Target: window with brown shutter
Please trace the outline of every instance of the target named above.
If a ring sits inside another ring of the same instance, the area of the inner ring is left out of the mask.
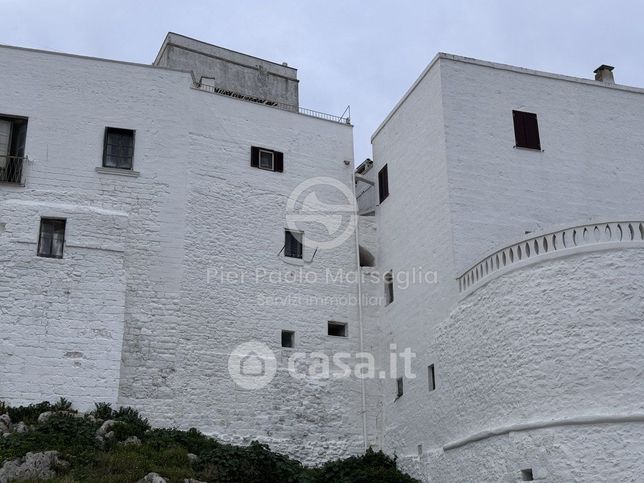
[[[379,200],[380,204],[387,198],[389,194],[388,185],[388,169],[386,164],[379,172],[378,175]]]
[[[253,146],[251,148],[251,167],[253,167],[265,170],[279,172],[283,172],[283,153],[277,151],[259,147]]]
[[[513,110],[513,117],[515,136],[515,147],[541,150],[540,140],[538,127],[537,116],[535,113],[531,113]]]

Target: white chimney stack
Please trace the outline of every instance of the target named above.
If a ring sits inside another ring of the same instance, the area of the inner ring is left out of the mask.
[[[603,64],[594,71],[595,75],[595,80],[607,83],[615,84],[613,73],[612,72],[614,68],[613,66]]]

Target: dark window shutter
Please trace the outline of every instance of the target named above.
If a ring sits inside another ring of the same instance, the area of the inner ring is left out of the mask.
[[[518,147],[541,150],[537,117],[536,113],[531,113],[519,111],[513,111],[513,117],[515,136],[515,145]]]
[[[518,147],[525,147],[526,142],[525,135],[525,125],[523,113],[518,111],[513,111],[513,117],[515,137],[515,145]]]
[[[541,149],[538,128],[537,115],[533,113],[526,113],[525,120],[524,119],[526,142],[526,147],[534,149]]]
[[[251,167],[259,167],[259,148],[252,145],[251,150]]]
[[[283,153],[275,151],[274,154],[274,171],[279,172],[283,172]]]
[[[389,194],[388,185],[388,168],[386,164],[379,172],[378,175],[379,199],[380,204],[387,198]]]

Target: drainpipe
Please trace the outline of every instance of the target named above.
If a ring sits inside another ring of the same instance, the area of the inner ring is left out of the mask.
[[[362,298],[362,284],[361,286],[362,273],[360,265],[359,244],[359,218],[357,205],[356,184],[356,179],[355,170],[352,170],[352,190],[353,196],[356,201],[356,206],[354,227],[355,239],[355,249],[358,274],[358,313],[359,335],[359,348],[360,352],[364,352],[364,338],[363,321]],[[364,378],[360,378],[361,392],[363,437],[364,449],[365,451],[369,448],[367,433],[367,421],[366,386]]]

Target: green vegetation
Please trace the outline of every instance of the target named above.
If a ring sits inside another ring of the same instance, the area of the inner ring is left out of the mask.
[[[88,414],[82,415],[71,409],[69,402],[63,399],[54,405],[47,402],[13,409],[0,402],[0,414],[8,413],[14,426],[21,421],[30,426],[27,432],[14,432],[0,440],[0,467],[5,461],[24,456],[28,452],[55,450],[71,465],[51,481],[61,483],[84,482],[103,483],[136,482],[150,472],[158,473],[169,482],[182,482],[188,478],[207,482],[280,483],[320,483],[324,482],[343,483],[409,483],[417,481],[398,471],[395,460],[382,453],[369,450],[364,455],[331,462],[319,468],[307,468],[297,461],[283,455],[271,452],[266,445],[255,442],[246,447],[223,444],[192,429],[185,431],[174,429],[152,429],[147,421],[131,408],[112,409],[107,403],[97,404],[95,410]],[[97,438],[97,432],[106,420],[116,421],[104,438]],[[124,445],[125,440],[135,436],[141,441]],[[38,416],[48,411],[53,413],[39,423]]]

